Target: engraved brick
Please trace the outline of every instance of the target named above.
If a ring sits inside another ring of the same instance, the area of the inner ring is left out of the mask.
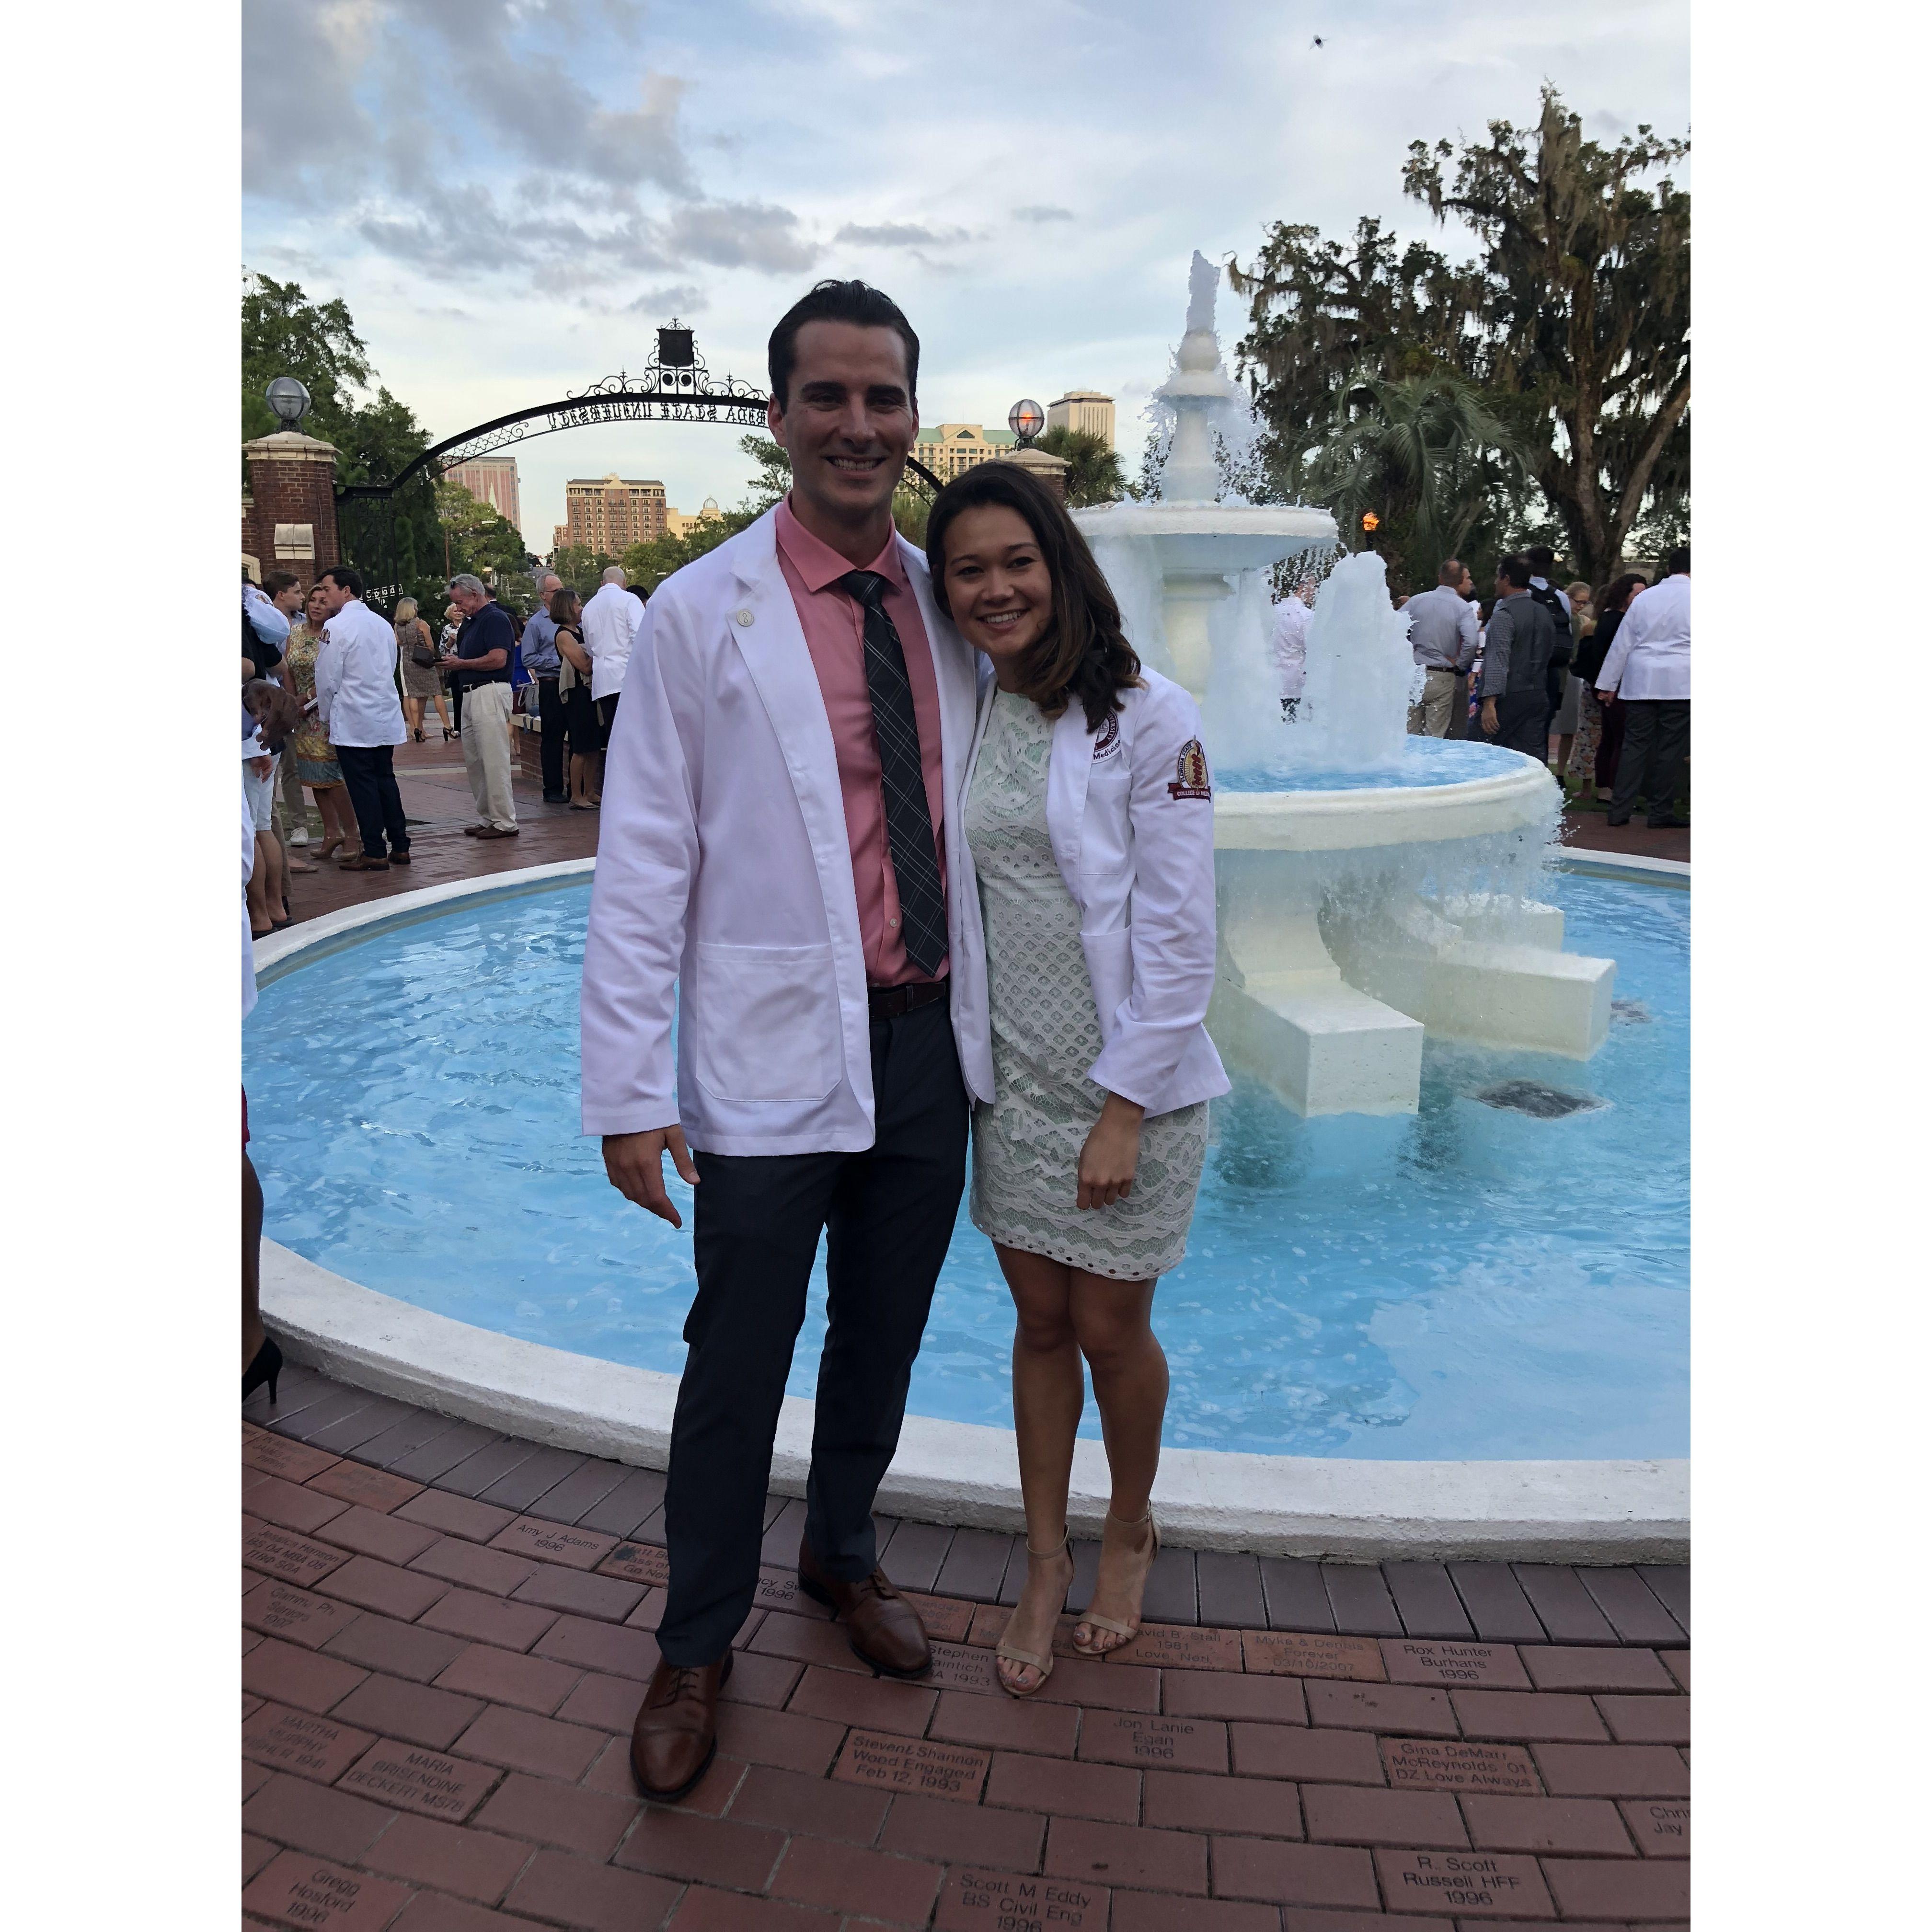
[[[1548,1918],[1555,1914],[1550,1894],[1534,1858],[1498,1853],[1376,1850],[1373,1854],[1388,1906],[1393,1912],[1448,1913],[1476,1918]]]
[[[1078,1880],[988,1871],[976,1866],[962,1866],[950,1872],[940,1896],[934,1932],[1106,1932],[1111,1894],[1107,1887]]]
[[[322,1928],[322,1932],[381,1932],[412,1896],[408,1886],[344,1868],[303,1852],[285,1851],[268,1864],[245,1888],[242,1902],[244,1910],[263,1915],[277,1924]]]
[[[242,1732],[242,1756],[269,1769],[287,1771],[326,1784],[332,1783],[375,1741],[372,1733],[279,1704],[265,1703],[244,1722]]]
[[[836,1779],[892,1792],[903,1792],[971,1804],[977,1802],[993,1757],[986,1750],[903,1736],[856,1729],[848,1735],[833,1774]]]
[[[459,1823],[469,1816],[502,1774],[494,1768],[392,1738],[380,1740],[338,1780],[338,1788],[352,1791],[394,1808]]]
[[[1083,1760],[1106,1763],[1226,1773],[1228,1768],[1226,1729],[1220,1720],[1144,1714],[1096,1712],[1084,1715],[1077,1755]]]
[[[1538,1796],[1540,1789],[1528,1752],[1516,1745],[1406,1738],[1382,1739],[1381,1748],[1390,1786],[1397,1789],[1436,1789],[1522,1796]]]
[[[1138,1636],[1107,1654],[1107,1662],[1201,1671],[1237,1672],[1244,1669],[1241,1635],[1237,1631],[1180,1625],[1146,1624]]]
[[[352,1608],[272,1577],[257,1586],[243,1598],[242,1620],[244,1627],[303,1647],[318,1650],[360,1614]]]
[[[651,1588],[662,1588],[668,1585],[670,1576],[667,1551],[656,1545],[626,1541],[618,1544],[592,1566],[602,1574],[608,1575]]]
[[[1382,1653],[1375,1640],[1367,1637],[1312,1633],[1246,1630],[1240,1634],[1246,1669],[1251,1672],[1316,1678],[1377,1682],[1386,1681],[1387,1672]]]
[[[1690,1805],[1688,1799],[1625,1799],[1618,1801],[1618,1808],[1640,1852],[1646,1857],[1682,1858],[1690,1856]]]
[[[343,1552],[244,1514],[242,1520],[242,1562],[246,1568],[302,1586],[311,1587],[350,1560]]]
[[[586,1571],[595,1568],[616,1549],[620,1540],[609,1534],[530,1516],[519,1516],[490,1540],[489,1547],[539,1562]],[[662,1583],[667,1577],[660,1576],[651,1580]]]
[[[1451,1640],[1382,1639],[1382,1648],[1389,1682],[1398,1684],[1472,1687],[1527,1691],[1532,1686],[1513,1646]]]

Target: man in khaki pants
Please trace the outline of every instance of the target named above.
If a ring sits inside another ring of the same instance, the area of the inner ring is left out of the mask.
[[[514,837],[519,833],[512,790],[509,727],[512,702],[511,664],[515,640],[511,620],[478,578],[465,573],[452,580],[450,598],[464,617],[453,654],[464,689],[464,728],[461,740],[478,822],[465,828],[466,835],[482,838]]]
[[[1408,734],[1442,737],[1448,733],[1459,676],[1466,674],[1473,662],[1479,642],[1477,608],[1463,598],[1460,587],[1465,578],[1464,566],[1452,557],[1439,566],[1438,585],[1424,594],[1410,598],[1402,613],[1409,622],[1409,637],[1415,663],[1426,672],[1422,698],[1409,708]]]

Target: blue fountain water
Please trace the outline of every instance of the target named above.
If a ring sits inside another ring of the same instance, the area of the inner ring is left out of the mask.
[[[1553,884],[1574,950],[1618,959],[1618,1022],[1589,1064],[1430,1042],[1416,1117],[1300,1120],[1260,1090],[1244,1087],[1214,1107],[1215,1132],[1187,1260],[1159,1288],[1155,1318],[1173,1367],[1167,1441],[1195,1448],[1377,1458],[1669,1456],[1688,1451],[1688,894],[1648,886],[1569,875]],[[379,1290],[466,1322],[611,1360],[675,1372],[692,1287],[688,1190],[682,1234],[630,1208],[604,1182],[597,1143],[578,1138],[576,995],[589,886],[575,884],[467,907],[385,932],[273,978],[244,1032],[254,1154],[268,1193],[268,1233],[314,1261]],[[1012,1310],[988,1246],[961,1215],[910,1394],[916,1413],[1006,1425]],[[1556,1118],[1534,1118],[1474,1097],[1520,1078],[1606,1103]],[[821,1270],[789,1386],[810,1395],[824,1326]]]
[[[1221,790],[1240,793],[1401,789],[1451,785],[1520,772],[1528,761],[1522,754],[1480,740],[1452,740],[1415,736],[1402,738],[1400,759],[1394,764],[1358,769],[1294,768],[1284,762],[1279,768],[1245,766],[1216,770],[1214,779]]]

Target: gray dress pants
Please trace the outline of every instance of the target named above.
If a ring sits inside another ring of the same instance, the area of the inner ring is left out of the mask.
[[[1608,820],[1619,824],[1630,818],[1639,795],[1646,799],[1648,821],[1659,823],[1674,818],[1676,802],[1682,790],[1690,746],[1690,700],[1619,700],[1617,707],[1624,713],[1624,734]]]

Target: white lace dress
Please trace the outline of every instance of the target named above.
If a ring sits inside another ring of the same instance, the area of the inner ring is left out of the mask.
[[[998,692],[966,806],[963,824],[977,874],[987,951],[995,1099],[974,1108],[970,1218],[994,1240],[1117,1280],[1143,1281],[1173,1268],[1183,1258],[1208,1140],[1207,1102],[1145,1120],[1132,1194],[1107,1208],[1082,1210],[1076,1206],[1078,1158],[1106,1096],[1086,1075],[1103,1043],[1080,938],[1080,915],[1052,856],[1045,800],[1053,726],[1028,698]]]

